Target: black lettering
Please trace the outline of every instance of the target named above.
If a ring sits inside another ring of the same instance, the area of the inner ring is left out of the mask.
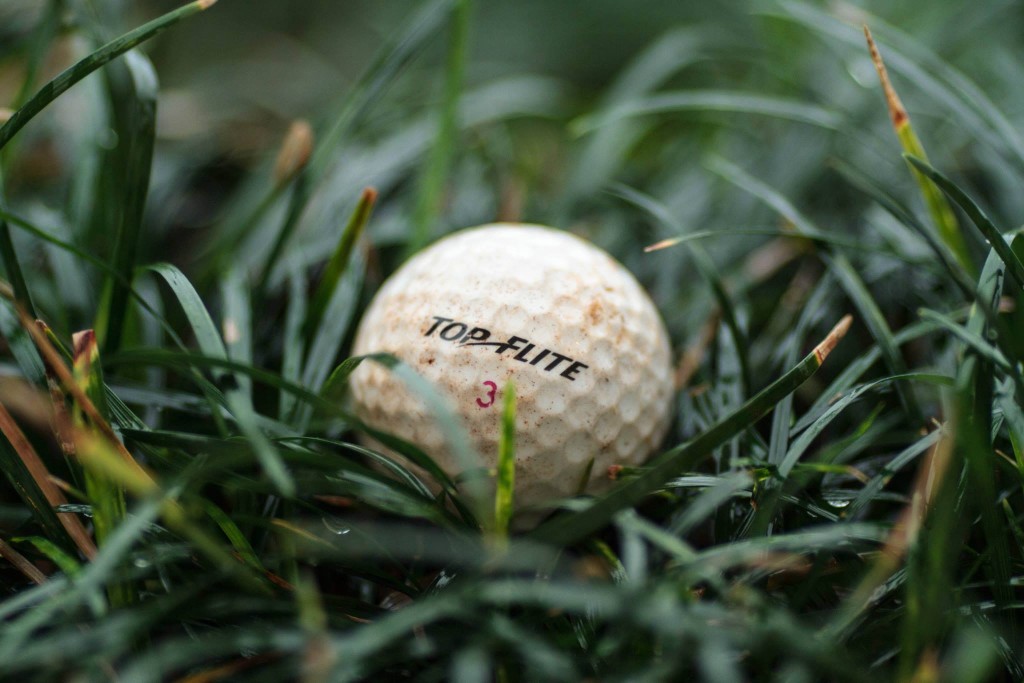
[[[441,338],[447,341],[455,341],[462,337],[462,335],[467,331],[467,325],[457,322],[452,322],[444,328],[440,333]],[[455,334],[450,334],[451,330],[455,330]]]
[[[536,365],[550,353],[549,349],[544,349],[529,363],[532,365]]]
[[[559,365],[562,361],[566,360],[570,360],[570,358],[561,354],[552,351],[552,355],[555,359],[544,370],[549,372]]]
[[[576,374],[583,369],[588,368],[589,366],[578,361],[574,361],[570,366],[560,373],[562,377],[569,379],[571,381],[575,381],[575,377],[572,375]]]
[[[433,316],[434,323],[427,331],[424,336],[431,336],[436,329],[444,322],[452,322],[452,319],[437,316]]]
[[[474,327],[467,333],[462,342],[465,343],[479,342],[488,339],[491,333],[486,328]]]
[[[530,343],[519,352],[519,353],[514,356],[515,359],[522,362],[526,362],[526,358],[529,353],[535,348],[535,344]]]
[[[499,354],[509,349],[518,350],[520,349],[519,343],[528,341],[526,339],[516,336],[511,336],[505,343],[496,347],[495,352]]]

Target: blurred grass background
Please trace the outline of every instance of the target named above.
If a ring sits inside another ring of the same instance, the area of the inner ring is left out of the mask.
[[[931,162],[981,205],[1018,255],[1024,202],[1024,7],[1011,0],[859,2],[393,1],[221,0],[71,88],[0,149],[1,204],[31,300],[66,348],[78,330],[97,328],[100,347],[75,346],[76,379],[157,483],[117,469],[117,448],[67,385],[55,393],[71,407],[83,460],[67,457],[46,425],[55,409],[26,409],[24,386],[46,389],[41,365],[7,297],[0,308],[2,395],[50,471],[69,484],[67,514],[83,520],[99,554],[39,505],[38,479],[20,469],[27,449],[6,431],[0,513],[0,673],[46,680],[218,680],[787,680],[1020,681],[1024,453],[1020,366],[1024,335],[1014,259],[993,252],[963,211],[955,213],[968,245],[965,265],[949,257],[901,151],[860,27],[869,24]],[[331,371],[344,360],[355,321],[375,289],[409,252],[448,231],[498,219],[548,223],[585,235],[621,259],[648,287],[667,320],[679,364],[680,388],[668,450],[730,423],[729,441],[687,455],[685,472],[650,489],[644,503],[597,524],[578,503],[564,518],[599,530],[583,535],[548,530],[496,554],[466,495],[452,494],[460,510],[369,468],[351,438],[359,426],[317,398],[337,399]],[[0,106],[18,110],[51,77],[107,40],[179,6],[175,1],[0,0]],[[843,314],[856,322],[825,367],[762,421],[745,420],[741,405],[803,358]],[[380,192],[372,215],[319,319],[308,315],[329,254],[361,233],[361,220],[348,221],[368,185]],[[308,120],[315,152],[283,176],[274,161],[297,120]],[[17,284],[10,253],[2,244],[5,280]],[[126,295],[111,272],[133,280],[134,295]]]

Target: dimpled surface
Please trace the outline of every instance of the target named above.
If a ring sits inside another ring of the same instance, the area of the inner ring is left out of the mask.
[[[609,485],[608,466],[641,464],[663,438],[669,419],[672,389],[669,341],[658,311],[632,275],[602,250],[568,233],[538,226],[499,224],[464,230],[447,237],[409,260],[385,283],[366,312],[357,333],[353,354],[391,352],[435,385],[460,417],[486,467],[496,463],[504,386],[512,379],[517,394],[515,507],[534,507],[576,493],[590,461],[594,461],[586,490],[594,493]],[[441,432],[424,404],[380,364],[365,362],[352,375],[351,388],[357,414],[371,426],[407,439],[427,452],[452,476],[458,473]]]

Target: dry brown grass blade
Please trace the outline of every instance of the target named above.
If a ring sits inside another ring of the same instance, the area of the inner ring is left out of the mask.
[[[675,375],[675,390],[680,390],[688,386],[691,380],[698,370],[707,350],[717,335],[721,318],[720,312],[716,309],[709,317],[703,327],[697,340],[692,343],[683,353],[677,365]]]
[[[314,148],[314,134],[311,126],[307,121],[299,119],[292,123],[285,137],[275,162],[274,173],[274,181],[276,186],[283,186],[296,176],[308,163]]]
[[[845,315],[839,322],[830,332],[826,338],[814,349],[814,353],[817,357],[820,363],[824,363],[825,360],[831,352],[845,335],[849,329],[853,321],[852,315]]]
[[[6,408],[0,403],[0,430],[10,443],[50,505],[54,507],[68,503],[62,492],[53,481],[51,475],[31,444]],[[84,556],[90,559],[95,557],[97,549],[88,533],[77,516],[71,513],[58,513],[57,517]]]
[[[38,585],[42,585],[48,580],[45,574],[36,566],[7,543],[0,539],[0,556],[11,564],[30,580]]]

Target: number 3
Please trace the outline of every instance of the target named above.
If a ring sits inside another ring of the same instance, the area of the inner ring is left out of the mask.
[[[482,408],[487,408],[494,404],[496,399],[497,385],[492,381],[486,381],[482,384],[490,388],[486,395],[486,401],[480,398],[476,398],[477,405]]]

